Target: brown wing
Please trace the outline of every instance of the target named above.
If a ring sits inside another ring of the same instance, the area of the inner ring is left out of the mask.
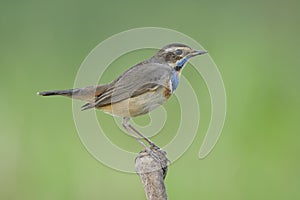
[[[116,103],[129,98],[137,96],[151,90],[154,90],[160,87],[164,87],[170,78],[172,70],[170,66],[160,64],[152,63],[142,63],[144,64],[137,65],[127,71],[110,84],[107,89],[96,98],[94,103],[89,103],[84,105],[81,110],[83,110],[95,107],[100,107],[111,104]]]

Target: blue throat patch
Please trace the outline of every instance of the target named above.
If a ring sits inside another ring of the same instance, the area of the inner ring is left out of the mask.
[[[187,58],[185,57],[183,58],[177,62],[177,67],[182,68],[187,61]]]
[[[177,87],[179,83],[179,79],[177,75],[177,73],[174,69],[172,72],[171,78],[172,88],[172,92],[174,92]]]

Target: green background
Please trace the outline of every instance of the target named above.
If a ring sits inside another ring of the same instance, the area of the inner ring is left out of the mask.
[[[1,0],[0,5],[0,132],[0,199],[44,200],[51,199],[145,199],[143,189],[137,175],[118,172],[102,165],[89,154],[81,143],[76,131],[72,116],[72,105],[70,99],[56,98],[42,98],[35,95],[36,91],[72,87],[79,66],[90,51],[99,43],[114,34],[136,27],[155,26],[169,28],[185,33],[203,45],[207,49],[219,68],[224,80],[227,94],[227,117],[224,129],[219,141],[211,154],[203,160],[198,160],[198,153],[209,119],[209,97],[204,82],[193,76],[193,69],[187,66],[183,74],[196,84],[200,84],[198,96],[203,108],[203,119],[199,132],[192,145],[181,158],[171,165],[166,181],[169,199],[300,199],[300,143],[299,127],[300,111],[300,69],[299,48],[300,22],[299,1],[172,1],[13,1]],[[120,68],[118,72],[108,70],[104,79],[108,81],[116,77],[116,74],[151,55],[153,51],[146,51],[142,53],[130,54],[121,63],[119,59],[113,65]],[[108,136],[120,146],[129,146],[131,151],[138,152],[140,148],[133,139],[123,135],[122,131],[112,125],[108,127],[116,133]],[[162,145],[172,138],[172,134],[163,133],[152,139]],[[178,106],[174,97],[165,106],[170,113]],[[136,123],[145,124],[149,123],[149,117],[137,118]],[[98,117],[104,120],[113,121],[110,116],[98,112]],[[172,123],[162,131],[172,130]],[[173,111],[174,116],[180,113]],[[185,89],[179,86],[178,90]]]

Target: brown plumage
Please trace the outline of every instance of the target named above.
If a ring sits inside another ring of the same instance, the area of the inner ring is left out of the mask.
[[[45,96],[59,95],[81,100],[87,102],[86,104],[82,106],[82,110],[96,108],[113,115],[123,117],[123,126],[133,135],[137,134],[144,138],[149,144],[153,145],[155,144],[145,137],[130,125],[128,122],[131,117],[142,115],[147,113],[164,103],[172,94],[177,87],[179,82],[180,74],[186,62],[192,57],[206,53],[206,51],[199,51],[193,50],[189,47],[187,45],[174,43],[164,47],[156,53],[153,57],[130,68],[109,84],[106,84],[66,90],[56,90],[37,93],[40,95]],[[141,144],[142,142],[137,138]]]

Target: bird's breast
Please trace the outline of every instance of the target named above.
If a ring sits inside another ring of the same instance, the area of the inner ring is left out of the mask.
[[[163,95],[165,99],[168,99],[176,89],[178,86],[179,82],[180,72],[174,71],[173,70],[169,80],[166,83],[166,85],[164,89]]]
[[[180,74],[178,72],[174,71],[172,71],[171,77],[169,81],[169,88],[171,91],[172,94],[176,89],[178,87],[179,81],[179,76]]]

